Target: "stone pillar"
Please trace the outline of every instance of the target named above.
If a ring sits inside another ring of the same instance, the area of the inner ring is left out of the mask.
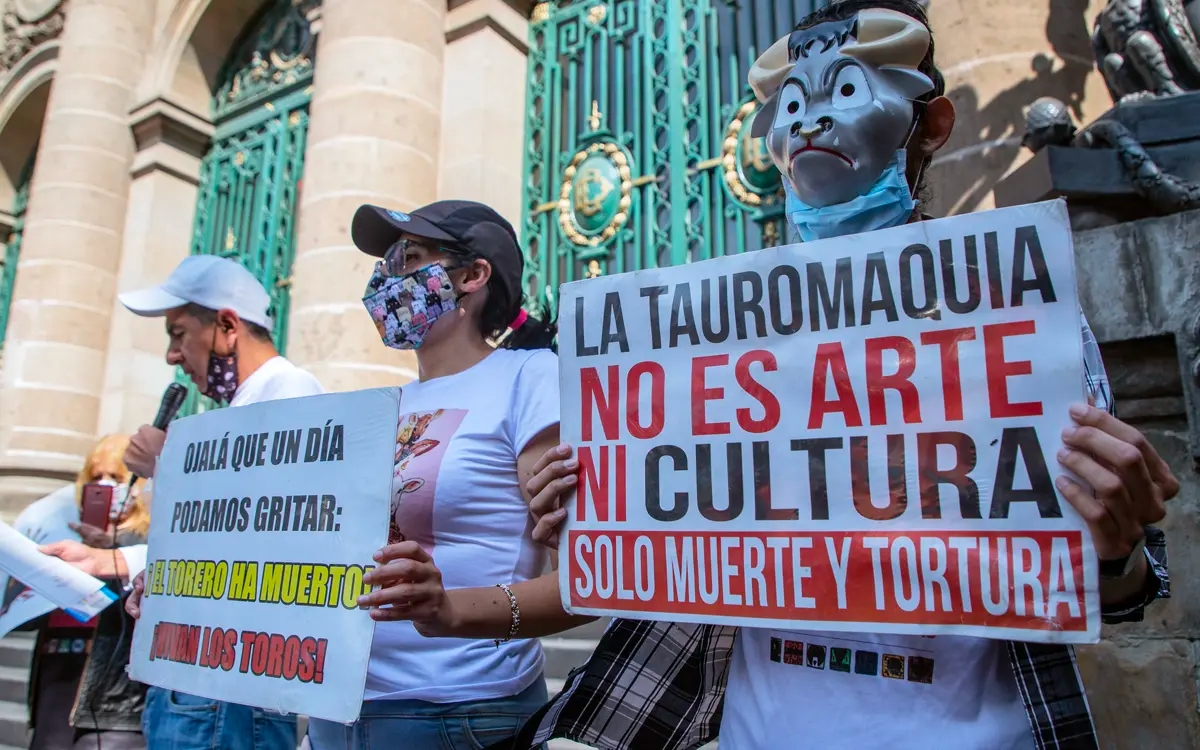
[[[294,264],[288,355],[294,362],[310,370],[328,390],[344,390],[402,384],[416,376],[414,356],[385,347],[359,301],[375,261],[355,250],[348,231],[356,207],[370,202],[405,210],[436,200],[442,109],[445,0],[326,0],[323,6]]]
[[[524,211],[521,205],[525,134],[528,37],[528,20],[502,0],[471,0],[455,7],[447,13],[443,123],[438,197],[444,199],[470,199],[489,204],[516,227],[521,227]]]
[[[935,157],[929,175],[934,194],[931,210],[936,215],[993,209],[992,187],[1032,155],[1020,146],[1026,108],[1039,96],[1055,96],[1071,106],[1077,122],[1089,122],[1112,105],[1102,80],[1095,70],[1090,42],[1091,26],[1106,0],[933,0],[928,5],[938,64],[946,79],[947,94],[956,104],[958,119],[950,141]]]
[[[0,505],[32,500],[48,480],[59,480],[75,473],[95,441],[126,208],[133,151],[129,114],[153,23],[155,0],[72,0],[60,45],[57,74],[53,82],[32,185],[0,381]]]
[[[160,98],[137,108],[130,116],[136,151],[132,168],[122,253],[117,275],[117,292],[126,292],[161,283],[190,252],[202,156],[210,145],[213,125]],[[154,417],[164,389],[174,378],[174,369],[165,363],[167,340],[162,319],[134,316],[116,300],[113,304],[114,318],[108,345],[109,354],[99,422],[99,433],[123,432],[131,433]]]

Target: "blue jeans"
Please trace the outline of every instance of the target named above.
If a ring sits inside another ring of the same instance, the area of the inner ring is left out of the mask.
[[[310,718],[308,736],[313,750],[379,750],[383,748],[402,748],[406,750],[479,750],[514,736],[528,719],[547,702],[547,689],[541,677],[529,687],[513,697],[468,702],[439,704],[415,700],[381,700],[364,702],[359,720],[349,726]]]
[[[155,750],[297,750],[296,716],[277,714],[257,708],[222,702],[151,686],[147,693],[143,716],[143,732],[148,748]]]

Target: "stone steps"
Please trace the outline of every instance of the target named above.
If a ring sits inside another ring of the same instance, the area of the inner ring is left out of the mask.
[[[0,750],[23,750],[29,747],[30,736],[26,703],[26,687],[34,640],[33,634],[13,633],[0,640]]]

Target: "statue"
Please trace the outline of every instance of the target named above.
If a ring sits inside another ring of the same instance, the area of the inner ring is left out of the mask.
[[[57,37],[62,31],[65,20],[64,4],[58,0],[0,0],[0,76],[8,71],[37,45]]]
[[[1031,105],[1026,116],[1026,132],[1021,143],[1035,153],[1048,146],[1114,149],[1123,173],[1135,193],[1156,213],[1165,214],[1200,208],[1200,185],[1164,171],[1121,119],[1137,118],[1130,105],[1200,92],[1200,47],[1195,29],[1200,28],[1200,0],[1110,0],[1095,20],[1092,42],[1097,65],[1116,107],[1107,115],[1078,131],[1065,104],[1051,97],[1040,98]],[[1129,118],[1120,116],[1128,110]]]
[[[1097,65],[1115,103],[1157,96],[1171,96],[1200,88],[1200,49],[1195,32],[1196,23],[1200,21],[1200,3],[1195,0],[1110,0],[1095,21],[1092,42]]]

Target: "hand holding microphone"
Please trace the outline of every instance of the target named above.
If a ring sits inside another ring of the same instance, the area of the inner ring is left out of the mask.
[[[177,383],[172,383],[164,392],[160,407],[152,426],[143,426],[135,433],[125,453],[124,462],[134,475],[131,479],[131,487],[141,477],[153,477],[158,455],[161,453],[166,437],[165,430],[181,406],[187,394],[186,387]]]

